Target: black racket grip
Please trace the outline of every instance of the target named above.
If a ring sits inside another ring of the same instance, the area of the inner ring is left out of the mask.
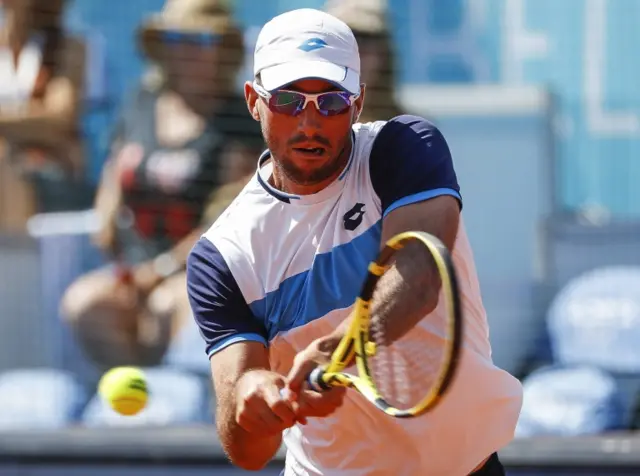
[[[330,390],[331,386],[327,385],[322,378],[325,372],[321,367],[316,367],[307,377],[307,383],[311,389],[317,392],[322,392]]]

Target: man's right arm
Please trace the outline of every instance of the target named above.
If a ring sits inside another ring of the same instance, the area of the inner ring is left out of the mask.
[[[275,434],[265,434],[264,430],[268,425],[260,418],[250,418],[249,422],[240,420],[238,416],[245,414],[240,407],[249,404],[258,404],[264,400],[259,393],[266,391],[252,382],[268,382],[274,375],[268,370],[269,362],[268,351],[262,344],[250,341],[236,343],[213,355],[210,360],[217,402],[216,409],[216,421],[219,438],[225,452],[234,464],[246,470],[259,470],[273,458],[281,444],[282,429],[277,426]],[[274,390],[278,399],[279,387],[273,382]],[[239,393],[247,395],[242,398]],[[291,421],[291,426],[295,420]]]
[[[190,253],[187,264],[187,282],[189,297],[194,316],[206,343],[206,350],[210,360],[217,402],[216,421],[220,441],[226,453],[234,464],[248,470],[258,470],[270,461],[281,445],[281,430],[293,424],[295,416],[280,397],[279,387],[284,386],[284,378],[270,371],[266,329],[253,316],[224,258],[215,246],[205,238],[201,238]]]

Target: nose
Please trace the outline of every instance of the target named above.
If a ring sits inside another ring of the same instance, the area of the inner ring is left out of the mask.
[[[319,112],[316,107],[313,103],[308,103],[307,105],[298,116],[300,126],[299,127],[301,131],[305,133],[309,137],[321,129],[321,125],[323,116]]]

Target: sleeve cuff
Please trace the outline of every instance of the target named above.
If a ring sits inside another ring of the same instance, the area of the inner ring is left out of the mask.
[[[252,341],[262,343],[265,347],[269,347],[266,340],[263,336],[253,333],[244,333],[242,334],[235,334],[217,342],[213,346],[209,348],[207,354],[209,358],[216,353],[220,351],[229,346],[239,342],[248,341]]]
[[[392,203],[383,213],[383,217],[396,209],[404,206],[434,198],[438,196],[447,195],[457,198],[460,203],[461,208],[462,206],[462,200],[460,195],[456,190],[449,188],[438,188],[410,195],[399,199]]]

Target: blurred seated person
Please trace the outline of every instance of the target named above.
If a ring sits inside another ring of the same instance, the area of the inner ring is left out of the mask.
[[[80,102],[84,83],[85,53],[81,40],[66,36],[62,30],[62,16],[66,0],[0,0],[0,73],[0,229],[24,232],[27,219],[36,212],[58,211],[83,208],[90,204],[92,198],[83,179],[83,160],[80,127]]]
[[[365,106],[358,121],[363,123],[381,120],[388,120],[394,117],[405,113],[397,101],[394,95],[397,85],[395,78],[396,69],[394,48],[386,16],[385,6],[386,2],[382,0],[328,0],[325,5],[324,10],[346,23],[352,30],[356,38],[360,52],[362,81],[367,85]]]
[[[153,366],[159,364],[171,341],[190,320],[190,308],[187,298],[184,266],[191,247],[208,226],[202,219],[207,199],[218,186],[234,181],[254,170],[263,145],[259,126],[249,115],[243,98],[234,91],[236,76],[242,63],[244,50],[241,33],[219,0],[169,0],[162,12],[143,24],[138,33],[142,49],[154,66],[125,108],[117,125],[110,158],[105,166],[96,200],[96,208],[104,227],[95,237],[95,243],[112,257],[112,264],[81,277],[69,287],[62,301],[62,312],[75,331],[86,354],[101,369],[119,365]]]
[[[255,172],[255,171],[238,180],[224,185],[214,191],[207,202],[203,216],[203,223],[213,224],[233,201],[244,188]]]

